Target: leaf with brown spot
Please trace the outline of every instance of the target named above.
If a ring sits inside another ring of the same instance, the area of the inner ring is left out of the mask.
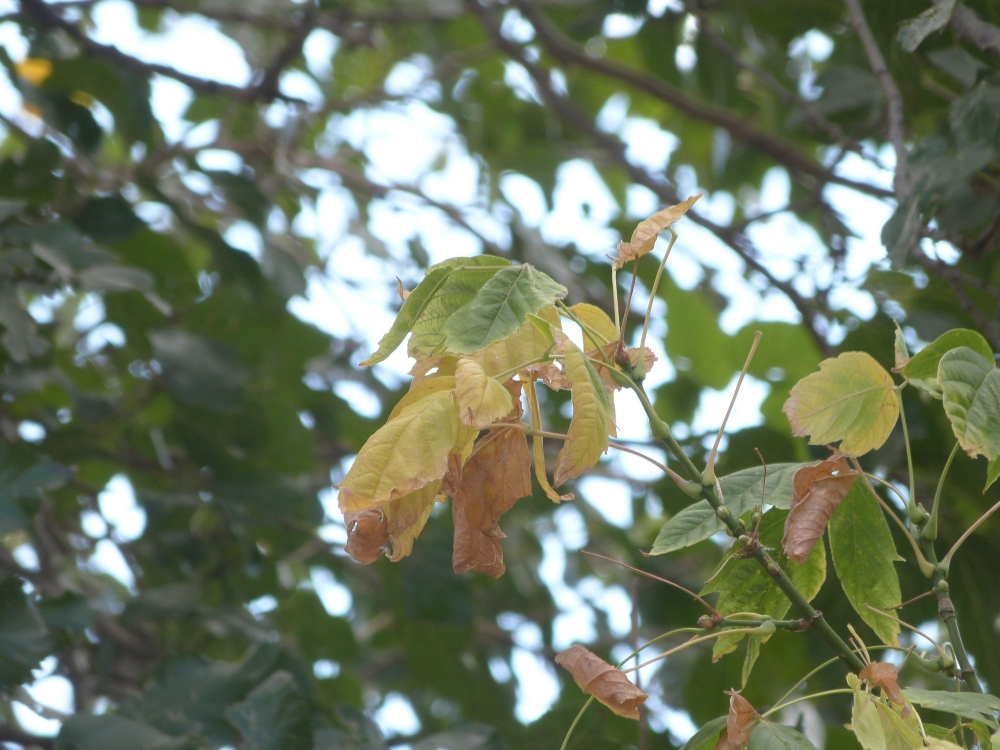
[[[388,542],[389,536],[385,514],[381,508],[374,508],[358,511],[349,511],[344,514],[344,519],[348,537],[345,551],[354,559],[364,564],[369,564],[375,561],[381,554],[383,546]]]
[[[789,559],[801,564],[805,563],[817,541],[823,534],[832,515],[855,481],[858,472],[851,469],[842,455],[836,454],[832,459],[811,464],[796,471],[793,480],[793,494],[790,505],[790,511],[784,525],[784,536],[781,543]]]
[[[725,692],[731,696],[726,732],[721,735],[715,746],[715,750],[735,750],[746,746],[749,738],[750,730],[760,717],[751,704],[738,691],[730,690]]]
[[[505,537],[498,524],[498,519],[511,508],[518,499],[531,494],[530,460],[525,433],[515,428],[496,428],[478,443],[463,470],[463,476],[452,505],[454,525],[453,569],[460,574],[472,569],[498,579],[505,571],[501,541]]]
[[[889,700],[898,705],[903,706],[907,705],[903,697],[897,682],[898,672],[896,667],[892,664],[880,662],[871,662],[860,671],[859,677],[882,689],[883,693]]]
[[[625,674],[601,659],[581,645],[575,645],[556,656],[555,661],[571,673],[576,683],[585,694],[591,695],[618,715],[628,718],[639,720],[638,707],[649,697],[629,680]]]
[[[666,208],[654,214],[638,224],[632,235],[630,243],[620,242],[618,246],[618,255],[617,264],[620,269],[628,261],[637,259],[646,254],[652,249],[659,234],[670,225],[679,220],[703,194],[699,193],[678,204]]]

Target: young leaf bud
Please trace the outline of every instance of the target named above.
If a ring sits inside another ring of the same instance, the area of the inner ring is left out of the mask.
[[[776,626],[773,620],[766,620],[757,627],[756,632],[752,635],[758,635],[765,636],[773,634],[776,630]]]
[[[697,620],[697,625],[707,630],[711,630],[716,624],[711,616],[707,615],[703,615]]]
[[[730,509],[724,505],[720,505],[716,510],[716,514],[719,519],[724,521],[730,518]]]

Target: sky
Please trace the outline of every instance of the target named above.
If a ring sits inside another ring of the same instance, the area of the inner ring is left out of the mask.
[[[600,259],[621,239],[606,223],[622,213],[638,222],[661,207],[650,190],[632,185],[625,206],[618,205],[590,162],[576,158],[560,166],[551,204],[535,181],[510,173],[499,182],[504,200],[487,205],[468,202],[478,191],[479,168],[450,119],[431,109],[438,94],[426,59],[419,56],[398,64],[385,83],[390,94],[409,97],[406,103],[334,117],[321,145],[331,154],[344,143],[366,153],[369,179],[384,184],[416,185],[433,199],[457,205],[477,231],[503,247],[510,242],[508,224],[513,215],[552,245],[576,244],[589,258]],[[355,201],[332,174],[314,169],[303,176],[321,192],[288,226],[274,216],[269,229],[315,239],[326,269],[310,276],[306,294],[289,301],[289,311],[333,335],[362,341],[358,361],[371,351],[394,317],[395,275],[413,285],[420,277],[409,258],[407,243],[418,239],[433,262],[482,251],[478,238],[400,191],[372,205],[368,225],[360,225]],[[857,287],[870,265],[885,262],[879,233],[892,205],[833,184],[825,194],[856,235],[847,241],[847,277],[836,279],[818,236],[789,212],[752,225],[748,232],[774,274],[809,294],[817,283],[834,283],[831,304],[867,319],[877,310],[872,296]],[[183,72],[240,86],[248,84],[252,72],[239,46],[204,18],[169,15],[159,34],[139,29],[132,6],[122,0],[104,0],[93,7],[94,38],[144,60],[168,64]],[[579,509],[566,505],[534,527],[544,553],[539,572],[560,611],[554,626],[555,649],[595,639],[596,611],[604,611],[614,634],[626,641],[630,626],[630,600],[624,589],[589,576],[572,588],[564,582],[566,557],[587,543],[587,527]],[[681,288],[692,289],[712,268],[716,290],[729,301],[720,323],[730,334],[753,320],[799,321],[795,308],[780,294],[765,292],[743,277],[744,262],[707,231],[683,219],[677,226],[680,236],[666,269]],[[133,591],[136,581],[116,544],[142,535],[146,519],[127,477],[115,476],[98,499],[100,512],[86,511],[81,519],[85,532],[99,541],[89,566],[112,575]],[[528,723],[545,713],[558,697],[559,683],[551,666],[540,658],[541,634],[537,626],[510,613],[498,619],[516,643],[510,665],[499,660],[490,667],[496,680],[517,680],[517,718]],[[678,139],[650,119],[631,115],[628,95],[618,93],[607,101],[597,120],[600,129],[621,136],[632,160],[660,173],[669,164]],[[218,129],[212,122],[193,127],[181,118],[192,93],[176,80],[153,78],[153,110],[169,140],[193,146],[212,143]],[[72,712],[72,689],[48,660],[27,692],[52,710],[45,718],[29,708],[31,697],[15,705],[16,716],[29,731],[52,735],[59,729],[58,712]],[[579,494],[610,523],[627,528],[632,522],[631,492],[626,482],[591,476],[579,482]],[[386,735],[413,735],[420,723],[404,695],[379,696],[369,708]],[[765,212],[780,210],[788,201],[790,182],[783,168],[768,171],[758,192],[739,197],[747,208]],[[123,334],[103,319],[103,304],[93,296],[75,321],[93,349],[123,341]],[[351,617],[351,593],[328,569],[314,568],[309,581],[330,613]],[[771,386],[748,376],[728,426],[734,431],[760,423],[759,407]],[[316,30],[307,39],[304,50],[309,71],[321,81],[333,74],[330,59],[340,41],[328,31]],[[683,741],[696,730],[686,713],[669,707],[655,693],[648,702],[652,726]],[[734,390],[735,379],[724,390],[705,393],[691,427],[698,435],[717,429]],[[837,168],[842,175],[891,187],[892,149],[877,154],[887,170],[851,154]],[[651,387],[671,379],[676,371],[659,342],[667,334],[664,303],[658,298],[653,307],[651,344],[659,359],[649,378]],[[632,393],[619,394],[616,402],[621,438],[649,439],[642,412]],[[382,411],[377,395],[359,383],[342,381],[333,390],[366,417]],[[0,111],[31,130],[34,125],[12,83],[0,74]],[[790,53],[815,62],[829,57],[834,42],[817,31],[794,42]],[[246,222],[234,222],[225,237],[234,246],[259,259],[263,241],[258,230]],[[410,364],[403,346],[373,373],[392,388],[405,384]],[[697,208],[721,224],[731,219],[738,199],[721,192],[704,196]],[[319,86],[303,73],[286,73],[281,90],[314,103],[322,100]],[[330,542],[344,541],[345,534],[333,489],[320,493],[329,520],[322,533]],[[0,42],[16,62],[26,57],[27,44],[14,23],[0,24]],[[606,459],[621,474],[651,480],[650,465],[624,453]],[[522,99],[538,99],[525,70],[510,62],[505,81]],[[202,167],[237,171],[242,164],[239,155],[216,149],[201,154]],[[616,14],[607,20],[605,36],[616,37],[637,33],[642,20]],[[524,42],[530,39],[531,29],[512,10],[504,22],[505,33]],[[154,227],[165,220],[162,205],[141,203],[136,211]],[[682,195],[698,192],[693,170],[680,169],[677,182]],[[260,617],[277,605],[270,596],[248,604],[250,612]],[[318,677],[335,677],[340,665],[325,660],[314,665]],[[807,65],[799,86],[803,96],[818,96]],[[61,301],[52,300],[33,306],[32,313],[42,321]],[[822,723],[806,716],[811,738],[822,749]],[[694,64],[694,47],[682,44],[677,61],[682,67]],[[21,437],[36,441],[45,436],[41,425],[25,424]],[[183,179],[191,190],[206,190],[202,175],[190,174]],[[287,115],[278,103],[268,113],[269,122],[278,127]],[[649,0],[650,13],[661,14],[672,0]],[[26,544],[15,553],[30,568],[34,551]],[[0,0],[0,13],[16,10],[14,0]],[[662,512],[654,498],[645,510],[654,517]],[[644,306],[649,292],[637,288],[636,301]],[[644,685],[665,661],[643,672]],[[662,461],[663,453],[652,447],[646,453]],[[653,252],[658,258],[665,248],[661,240]],[[833,330],[834,342],[846,331]],[[805,259],[804,273],[795,264]]]

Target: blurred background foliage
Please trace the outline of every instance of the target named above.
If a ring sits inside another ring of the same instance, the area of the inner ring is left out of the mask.
[[[678,262],[654,306],[656,408],[700,461],[756,328],[765,334],[751,373],[756,394],[718,464],[720,474],[756,464],[755,447],[769,463],[809,458],[779,410],[791,385],[837,351],[864,350],[891,367],[894,318],[914,349],[954,326],[976,328],[1000,350],[1000,5],[989,0],[960,2],[912,53],[896,39],[902,22],[928,10],[925,0],[863,1],[863,33],[840,0],[553,0],[494,2],[447,0],[192,0],[19,0],[0,14],[0,391],[0,691],[0,741],[18,746],[86,750],[212,748],[557,748],[584,698],[550,663],[555,651],[581,640],[607,659],[702,614],[687,596],[575,551],[584,546],[699,589],[723,551],[712,539],[683,554],[643,558],[663,521],[691,501],[636,463],[611,458],[575,488],[578,500],[556,508],[536,489],[504,518],[507,574],[499,580],[451,573],[451,514],[436,512],[410,558],[363,567],[346,557],[333,484],[406,388],[405,361],[363,372],[357,367],[394,315],[396,275],[411,287],[435,260],[483,251],[536,265],[570,288],[570,298],[610,309],[609,252],[648,213],[700,189],[709,194],[679,227]],[[741,652],[712,665],[707,650],[685,652],[642,678],[651,697],[643,726],[592,709],[575,735],[573,748],[676,748],[700,724],[721,714],[740,679]],[[955,561],[952,591],[979,674],[994,691],[1000,684],[997,523],[983,524]],[[765,707],[830,653],[810,634],[778,632],[766,646],[744,695]],[[917,492],[927,499],[952,443],[941,409],[908,391],[903,398],[916,454]],[[959,456],[949,480],[940,533],[947,545],[992,501],[981,496],[985,465]],[[846,701],[792,713],[821,748],[852,750]],[[867,463],[903,488],[905,462],[898,433]],[[815,602],[839,631],[858,618],[829,583]],[[642,324],[654,263],[639,268],[630,330]],[[567,427],[566,395],[556,393],[543,406],[550,430]],[[899,565],[905,599],[925,589],[915,565]],[[635,409],[618,403],[625,436],[644,439]],[[932,599],[904,610],[911,623],[934,620]],[[843,687],[835,668],[809,687]],[[243,67],[213,61],[227,49]],[[908,161],[893,181],[898,153]]]

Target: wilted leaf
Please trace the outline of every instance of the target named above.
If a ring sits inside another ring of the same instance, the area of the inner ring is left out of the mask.
[[[615,325],[604,311],[594,305],[585,303],[578,303],[569,308],[577,317],[581,323],[593,330],[601,339],[596,339],[588,332],[587,328],[583,328],[583,350],[587,353],[617,339],[617,331]]]
[[[603,345],[600,349],[594,349],[585,353],[592,360],[598,360],[591,363],[599,375],[607,391],[619,391],[623,386],[613,378],[609,371],[612,367],[617,370],[622,369],[616,364],[614,359],[617,348],[617,342],[613,341]],[[644,356],[644,366],[647,373],[651,370],[657,359],[652,350],[645,346],[643,350]],[[633,347],[626,350],[631,367],[635,368],[639,359],[639,347]],[[610,365],[603,364],[605,356]]]
[[[680,219],[703,194],[699,193],[678,204],[665,208],[639,223],[633,233],[629,243],[620,242],[618,246],[618,254],[617,263],[620,268],[628,261],[637,259],[652,250],[659,233]]]
[[[528,321],[527,315],[538,313],[566,295],[567,289],[528,264],[501,269],[481,287],[473,299],[453,312],[441,329],[445,336],[447,350],[459,353],[474,353],[512,334]]]
[[[818,462],[801,468],[794,474],[793,493],[789,514],[786,520],[781,544],[789,559],[801,564],[805,562],[816,542],[823,534],[831,516],[856,479],[857,472],[849,467],[843,456],[831,460]]]
[[[897,682],[898,672],[896,667],[892,664],[880,662],[871,662],[864,667],[859,674],[860,678],[869,682],[874,686],[881,688],[885,696],[894,703],[901,706],[905,704]]]
[[[405,302],[410,295],[410,291],[405,288],[402,281],[399,277],[396,277],[397,281],[397,293],[401,300]]]
[[[375,507],[405,495],[443,477],[448,467],[449,454],[464,447],[472,430],[460,423],[453,393],[446,390],[427,396],[408,406],[370,437],[361,450],[340,486],[339,505],[343,512]]]
[[[564,355],[563,366],[567,377],[572,384],[572,395],[573,415],[568,432],[569,438],[564,444],[556,459],[553,484],[557,487],[595,465],[601,456],[608,448],[609,435],[612,429],[611,405],[608,394],[594,368],[582,352],[567,338],[561,344]]]
[[[1000,457],[1000,371],[994,365],[993,361],[967,347],[961,347],[948,352],[941,358],[938,371],[938,380],[942,391],[944,408],[962,448],[971,456],[984,455],[991,461]]]
[[[888,437],[898,418],[899,401],[891,375],[883,369],[873,357],[864,352],[847,352],[834,359],[827,359],[820,363],[820,371],[803,378],[792,389],[783,409],[796,436],[809,436],[810,444],[821,445],[841,440],[840,451],[846,454],[861,455],[881,446]]]
[[[726,733],[722,735],[716,745],[714,750],[736,750],[745,746],[749,738],[750,730],[760,717],[753,707],[739,692],[740,691],[725,691],[731,696],[729,712],[727,719]]]
[[[392,501],[385,506],[386,528],[391,549],[387,556],[395,562],[411,554],[414,541],[423,529],[428,519],[442,485],[442,480],[437,480],[415,491]],[[452,453],[451,460],[456,457]]]
[[[408,347],[411,356],[428,355],[436,353],[444,348],[443,326],[453,313],[474,298],[483,285],[499,271],[510,266],[509,261],[493,256],[484,255],[468,258],[454,258],[432,266],[418,286],[412,290],[403,304],[391,328],[382,338],[375,353],[360,364],[370,366],[385,360],[402,342],[408,333],[413,332]]]
[[[575,645],[556,656],[555,661],[571,673],[576,683],[585,694],[592,695],[619,716],[639,720],[638,707],[649,697],[627,679],[625,674],[598,657],[583,646]]]
[[[388,541],[389,535],[385,513],[380,506],[359,511],[348,511],[344,513],[344,521],[348,538],[344,549],[352,558],[364,564],[370,564],[380,557],[383,548]]]
[[[981,720],[985,717],[992,719],[995,712],[1000,711],[1000,698],[987,694],[962,693],[949,691],[933,691],[914,688],[904,688],[903,694],[907,700],[921,707],[938,711],[950,713],[972,720]]]
[[[517,500],[531,494],[531,476],[530,457],[525,433],[515,428],[495,428],[477,444],[463,471],[462,481],[455,495],[452,508],[455,529],[454,536],[453,567],[458,574],[472,569],[498,579],[505,570],[501,540],[505,537],[498,525],[498,519],[512,507]]]
[[[807,464],[784,463],[768,465],[764,482],[764,468],[759,466],[744,470],[719,478],[723,499],[731,514],[738,517],[748,512],[757,505],[767,504],[784,509],[789,508],[792,491],[792,482],[795,472]],[[649,554],[654,555],[663,554],[693,545],[724,529],[725,525],[718,517],[714,509],[703,499],[685,508],[668,520],[659,533]]]
[[[895,621],[872,612],[865,605],[880,609],[893,608],[901,603],[901,594],[894,562],[899,560],[891,534],[881,509],[864,482],[855,482],[829,521],[830,544],[836,570],[847,598],[861,617],[887,645],[898,645],[899,625]]]
[[[992,360],[993,353],[989,344],[982,335],[975,331],[967,329],[953,329],[941,335],[906,362],[900,371],[909,383],[937,398],[942,398],[941,388],[938,382],[938,369],[942,357],[951,350],[961,347],[967,347],[986,358]]]
[[[513,407],[511,397],[505,388],[494,378],[489,376],[478,361],[468,358],[461,358],[457,365],[455,379],[455,390],[460,420],[465,424],[477,427],[485,427],[503,418]]]
[[[906,366],[910,359],[910,356],[901,327],[896,321],[894,340],[894,365],[893,372],[900,372],[902,368]]]

